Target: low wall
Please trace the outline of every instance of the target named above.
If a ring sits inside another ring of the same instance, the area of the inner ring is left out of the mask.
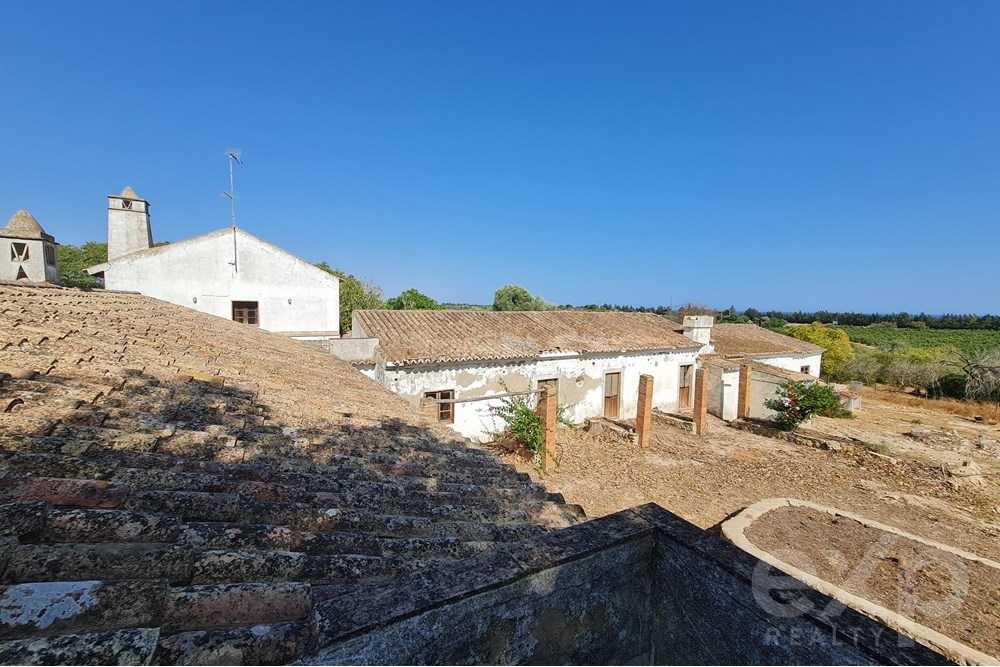
[[[767,564],[655,505],[646,505],[503,547],[468,560],[433,568],[410,578],[374,585],[315,604],[318,649],[300,660],[306,664],[476,664],[519,663],[552,664],[947,664],[940,655],[807,587],[793,588],[803,608],[792,614],[776,612],[767,605],[768,596],[787,594],[789,590],[762,590],[761,575]]]
[[[379,338],[341,338],[337,339],[333,339],[323,342],[323,347],[329,351],[332,355],[349,362],[371,362],[374,358],[375,349],[379,342]]]

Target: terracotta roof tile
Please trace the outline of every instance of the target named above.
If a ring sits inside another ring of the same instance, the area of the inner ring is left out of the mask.
[[[0,572],[4,610],[25,610],[0,617],[0,662],[286,662],[317,648],[317,601],[337,594],[329,586],[355,587],[412,575],[582,520],[581,509],[553,501],[545,490],[426,417],[320,348],[133,294],[0,284],[0,381],[0,458]],[[63,614],[65,596],[89,596],[79,612]]]
[[[802,354],[816,354],[824,351],[822,347],[772,331],[751,323],[741,324],[725,323],[715,325],[712,330],[711,337],[716,354],[726,358],[753,355]]]
[[[699,347],[696,343],[674,331],[675,323],[654,314],[642,313],[558,311],[508,312],[474,311],[416,311],[360,310],[353,314],[367,336],[379,338],[379,352],[386,361],[396,365],[437,362],[533,358],[546,353],[568,352],[591,353],[660,350]]]

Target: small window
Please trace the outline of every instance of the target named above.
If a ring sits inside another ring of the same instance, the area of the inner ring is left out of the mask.
[[[25,262],[29,260],[29,249],[27,243],[13,242],[11,244],[11,262]]]
[[[811,374],[811,366],[809,365],[805,365],[800,368],[800,372],[804,374]]]
[[[44,245],[44,251],[46,264],[51,266],[55,266],[56,262],[56,257],[55,248],[50,245]]]
[[[259,326],[258,311],[258,302],[240,301],[233,301],[233,320],[243,324],[255,326]]]
[[[123,208],[127,209],[131,209],[132,205],[132,201],[127,199],[123,199],[122,202]]]
[[[425,392],[424,397],[430,404],[432,410],[432,414],[436,415],[438,421],[450,423],[454,423],[454,390],[440,390],[432,392]],[[445,402],[431,403],[431,401],[447,401]]]

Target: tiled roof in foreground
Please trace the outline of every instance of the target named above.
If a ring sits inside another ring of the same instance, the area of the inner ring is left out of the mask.
[[[318,347],[135,294],[7,284],[0,284],[0,574],[0,663],[282,663],[315,652],[326,628],[365,599],[365,591],[376,584],[439,568],[497,546],[579,521],[580,512],[436,424]]]
[[[588,353],[613,353],[695,348],[701,345],[674,331],[676,324],[658,315],[647,313],[556,311],[495,312],[491,311],[430,311],[354,310],[354,316],[367,336],[379,338],[379,352],[387,362],[399,365],[425,363],[534,358],[549,353],[569,352]]]

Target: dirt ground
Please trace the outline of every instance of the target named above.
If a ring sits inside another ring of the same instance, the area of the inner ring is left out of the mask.
[[[848,510],[913,533],[967,550],[993,560],[1000,560],[1000,426],[936,410],[933,401],[918,407],[891,403],[868,391],[854,420],[814,418],[810,429],[868,443],[846,444],[838,451],[827,451],[755,435],[726,426],[725,422],[711,417],[708,433],[702,438],[670,425],[655,423],[650,447],[644,450],[607,430],[599,437],[574,428],[558,431],[559,468],[543,475],[524,459],[512,454],[503,457],[570,501],[581,505],[592,518],[653,501],[700,527],[710,528],[754,502],[771,497],[795,497]],[[984,473],[977,477],[963,475],[964,470]],[[960,468],[964,461],[973,461],[974,467]]]
[[[887,608],[897,609],[922,624],[990,655],[1000,655],[1000,575],[995,567],[976,561],[970,561],[931,546],[865,526],[850,518],[836,517],[815,510],[796,507],[780,507],[769,511],[752,522],[744,534],[750,541],[788,563]],[[795,548],[788,548],[789,535],[795,535]]]
[[[701,438],[672,425],[655,422],[649,449],[644,449],[606,428],[600,436],[577,429],[558,430],[558,467],[542,475],[527,459],[511,453],[503,456],[552,491],[562,493],[567,502],[580,504],[592,518],[653,501],[702,528],[717,530],[717,524],[755,502],[773,497],[793,497],[840,508],[995,561],[1000,559],[1000,427],[991,411],[979,422],[935,406],[934,401],[906,401],[882,392],[867,392],[855,419],[813,418],[809,430],[841,439],[837,452],[747,433],[710,416],[709,432]],[[984,587],[974,583],[953,625],[934,623],[949,635],[987,652],[999,649],[996,581]],[[784,546],[793,550],[811,538],[787,526]],[[782,542],[773,536],[767,546],[779,548]],[[836,536],[811,536],[816,544]]]

